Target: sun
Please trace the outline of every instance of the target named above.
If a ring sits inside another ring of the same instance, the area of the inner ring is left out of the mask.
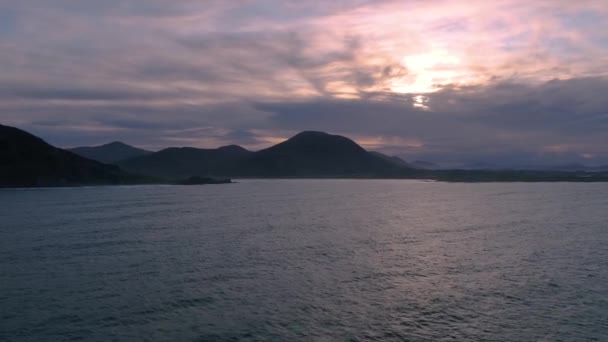
[[[405,93],[418,94],[431,93],[441,89],[442,85],[452,84],[461,82],[467,78],[467,72],[464,67],[462,59],[456,55],[442,49],[435,49],[428,52],[420,54],[404,56],[401,60],[401,64],[409,71],[406,76],[392,80],[391,90],[398,93]]]

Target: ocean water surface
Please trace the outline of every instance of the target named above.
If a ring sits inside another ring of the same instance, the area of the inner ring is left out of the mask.
[[[476,341],[608,341],[608,184],[554,183],[513,183],[463,184],[397,180],[243,180],[236,184],[197,186],[138,186],[0,190],[0,341]]]

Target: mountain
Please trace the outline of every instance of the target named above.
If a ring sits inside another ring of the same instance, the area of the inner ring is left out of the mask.
[[[438,170],[442,167],[432,162],[417,160],[409,163],[402,159],[396,156],[389,156],[385,154],[375,151],[370,151],[369,153],[381,158],[394,164],[398,166],[424,170]]]
[[[411,166],[417,169],[432,170],[437,170],[441,169],[441,166],[435,163],[426,161],[418,160],[411,162]]]
[[[405,168],[371,154],[351,140],[342,136],[328,134],[321,132],[306,131],[298,134],[288,140],[266,149],[255,153],[252,157],[241,164],[241,172],[248,176],[263,177],[383,177],[401,173]]]
[[[67,150],[86,158],[95,160],[104,163],[115,163],[122,160],[145,155],[152,153],[152,152],[134,147],[121,142],[113,142],[99,146],[87,147],[78,147],[69,149]]]
[[[169,148],[153,153],[121,161],[116,164],[124,169],[136,173],[159,177],[174,179],[186,178],[193,176],[218,176],[223,177],[233,174],[239,162],[251,156],[253,153],[239,146],[233,145],[212,149],[201,149],[189,147],[175,148]]]
[[[608,171],[608,165],[592,166],[585,165],[577,163],[572,163],[568,164],[560,165],[547,166],[541,169],[543,170],[554,171],[576,171],[597,172],[601,172]]]
[[[63,186],[82,185],[119,184],[138,182],[138,177],[122,171],[118,166],[108,165],[82,157],[71,152],[54,147],[37,137],[17,128],[0,125],[0,187]]]
[[[480,162],[473,162],[475,163],[470,163],[462,165],[459,169],[468,170],[500,170],[505,169],[505,168],[498,165],[492,163]]]
[[[392,163],[393,164],[399,166],[406,167],[410,167],[410,165],[404,160],[396,156],[389,156],[380,152],[374,151],[370,151],[369,153],[375,156]]]
[[[174,179],[195,176],[234,177],[376,177],[385,177],[403,174],[408,168],[368,152],[351,140],[341,136],[309,131],[299,134],[281,143],[257,152],[251,152],[239,146],[227,146],[216,149],[170,148],[144,156],[133,158],[119,162],[118,165],[128,171]]]
[[[608,182],[608,172],[509,170],[430,170],[416,169],[400,165],[403,160],[368,152],[348,138],[319,132],[303,132],[286,141],[261,151],[252,152],[238,146],[232,145],[215,149],[171,148],[118,162],[127,172],[117,166],[104,164],[52,146],[35,136],[16,128],[0,125],[0,187],[68,186],[118,184],[135,184],[169,182],[175,184],[204,184],[229,182],[225,177],[247,177],[262,178],[283,177],[322,178],[387,178],[420,179],[459,182],[554,182],[558,181],[575,182]],[[137,173],[148,175],[141,177]]]
[[[576,163],[567,163],[569,164],[538,165],[538,164],[507,165],[500,167],[495,167],[494,170],[517,171],[534,171],[557,172],[603,172],[608,171],[608,165],[593,166]]]
[[[567,164],[557,165],[547,166],[543,169],[545,170],[550,171],[592,171],[592,168],[586,166],[582,164],[576,163],[571,163]]]

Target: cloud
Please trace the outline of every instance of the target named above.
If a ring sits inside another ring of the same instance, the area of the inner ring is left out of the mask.
[[[151,100],[169,96],[172,98],[178,97],[180,94],[176,92],[171,94],[152,91],[146,91],[128,88],[124,89],[120,87],[99,88],[67,87],[60,85],[55,86],[51,84],[46,85],[16,84],[5,84],[0,86],[0,98],[5,99],[46,100],[88,101],[104,100],[109,101],[134,100]]]
[[[606,97],[608,70],[608,10],[604,1],[507,0],[458,2],[445,0],[419,1],[322,1],[279,2],[267,0],[207,1],[126,0],[118,1],[24,0],[17,2],[0,2],[0,110],[2,122],[28,128],[57,144],[69,146],[123,139],[154,148],[180,143],[206,147],[235,142],[257,149],[306,128],[352,135],[368,146],[408,157],[423,157],[438,160],[519,160],[606,159]],[[560,151],[545,147],[568,146]]]
[[[411,95],[348,100],[327,99],[297,102],[257,103],[256,108],[273,114],[270,119],[279,129],[326,129],[365,139],[370,137],[384,137],[385,142],[392,140],[398,143],[385,144],[392,152],[448,160],[464,159],[473,160],[478,158],[527,162],[546,157],[545,152],[597,153],[606,156],[608,117],[608,101],[604,95],[608,88],[608,78],[582,78],[565,80],[554,80],[535,85],[505,81],[486,85],[461,88],[449,88],[427,95],[429,110],[417,107]],[[571,147],[562,151],[545,149],[547,145],[565,145]],[[403,143],[399,147],[399,137]],[[573,157],[564,153],[563,157]]]

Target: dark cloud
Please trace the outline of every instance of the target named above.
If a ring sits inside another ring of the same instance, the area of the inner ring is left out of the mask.
[[[417,150],[409,148],[409,152],[415,155],[443,160],[474,160],[479,159],[527,162],[537,161],[547,157],[581,158],[579,154],[593,152],[605,158],[605,148],[608,144],[608,108],[608,100],[604,94],[608,89],[608,78],[584,78],[560,81],[555,80],[536,85],[509,82],[459,89],[448,89],[428,95],[428,109],[416,107],[411,95],[406,95],[354,100],[338,100],[324,99],[300,102],[256,103],[255,108],[274,114],[270,119],[278,128],[294,130],[303,129],[338,131],[355,136],[388,136],[417,139],[425,144]],[[550,146],[563,146],[563,152],[552,151]],[[385,147],[399,154],[399,145]]]
[[[197,145],[203,147],[212,147],[234,143],[249,146],[258,146],[264,139],[251,129],[260,129],[293,132],[304,130],[321,130],[345,134],[365,141],[366,137],[385,137],[384,146],[380,150],[417,159],[423,158],[446,162],[485,160],[489,162],[523,163],[562,162],[580,160],[582,152],[595,154],[605,162],[605,147],[608,143],[608,115],[604,93],[608,90],[608,79],[586,78],[566,81],[551,81],[535,86],[505,82],[479,87],[460,89],[449,89],[428,95],[428,109],[417,107],[412,95],[374,94],[362,99],[336,99],[320,98],[303,101],[293,101],[240,103],[206,106],[182,106],[174,105],[164,108],[140,105],[102,107],[95,110],[87,107],[64,106],[41,108],[31,108],[27,117],[38,118],[25,127],[41,133],[53,142],[66,146],[80,145],[86,142],[101,143],[105,140],[126,140],[155,148],[173,145]],[[409,146],[407,141],[420,141],[422,146]],[[53,117],[62,117],[68,120],[58,120]]]
[[[173,93],[169,94],[161,92],[147,91],[138,91],[134,89],[130,89],[110,88],[106,89],[100,88],[90,89],[74,87],[72,88],[65,88],[61,85],[54,86],[52,83],[44,86],[34,85],[16,85],[4,85],[0,86],[0,99],[16,99],[43,100],[66,100],[75,101],[98,100],[151,100],[169,96],[174,97],[179,94]]]
[[[258,135],[250,131],[240,129],[242,130],[232,130],[227,133],[220,136],[219,138],[223,141],[228,145],[233,144],[252,146],[258,145],[264,142],[262,138]]]

